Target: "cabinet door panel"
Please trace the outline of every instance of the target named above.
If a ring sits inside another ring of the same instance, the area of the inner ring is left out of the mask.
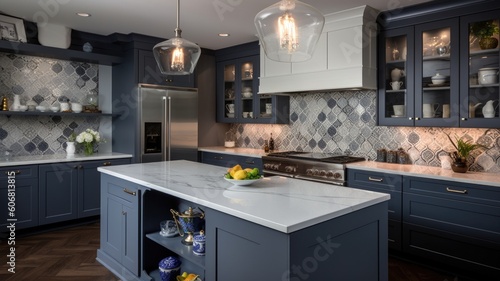
[[[139,223],[138,206],[131,206],[123,205],[123,217],[122,221],[124,229],[122,228],[123,241],[122,264],[133,273],[136,275],[139,275],[139,228]]]
[[[37,177],[32,179],[16,179],[15,184],[15,217],[11,217],[7,208],[9,200],[8,196],[9,190],[7,185],[1,185],[0,190],[0,206],[3,206],[0,213],[0,226],[3,230],[8,223],[7,219],[12,218],[16,218],[16,229],[26,228],[36,226],[38,225],[38,181]]]
[[[40,224],[44,224],[64,221],[78,218],[77,217],[77,164],[51,164],[47,165],[39,165],[39,187],[40,191],[39,204],[40,209],[39,218]]]
[[[102,199],[106,201],[106,211],[105,209],[106,215],[102,219],[103,221],[102,226],[105,227],[105,236],[100,238],[102,239],[101,245],[108,254],[118,261],[121,261],[122,253],[122,249],[124,245],[124,230],[123,225],[125,221],[123,215],[122,202],[114,197],[109,196]]]

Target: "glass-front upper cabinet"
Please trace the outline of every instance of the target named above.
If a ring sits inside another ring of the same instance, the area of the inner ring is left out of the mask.
[[[386,51],[381,53],[382,58],[380,58],[383,71],[379,77],[379,84],[384,86],[379,88],[379,104],[378,121],[380,125],[405,125],[409,126],[413,125],[413,121],[411,117],[414,116],[413,77],[414,73],[413,69],[414,47],[414,41],[413,28],[401,28],[392,30],[385,31],[382,36],[383,40],[379,40],[379,48]]]
[[[449,127],[458,126],[459,118],[459,54],[458,49],[459,29],[458,19],[452,19],[419,25],[415,26],[415,113],[414,118],[416,126],[438,126]]]
[[[224,77],[223,87],[224,97],[224,111],[225,117],[230,118],[235,118],[235,95],[236,91],[235,68],[235,64],[224,65],[224,71],[223,69]]]
[[[463,61],[461,65],[461,99],[462,104],[460,110],[461,114],[460,125],[464,127],[485,127],[487,128],[498,127],[499,123],[499,101],[500,97],[499,90],[499,33],[500,15],[495,11],[461,18],[461,28],[462,32],[461,36],[469,39],[461,41],[461,56],[469,59]]]

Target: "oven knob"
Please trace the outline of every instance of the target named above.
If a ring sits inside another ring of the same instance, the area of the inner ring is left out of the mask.
[[[279,171],[280,164],[274,164],[272,168],[272,169],[277,171],[278,169]]]
[[[306,171],[306,175],[310,176],[313,175],[313,169],[307,169]]]
[[[314,176],[318,176],[320,172],[318,171],[320,170],[314,169],[313,170],[313,174]]]
[[[340,179],[342,177],[340,173],[334,173],[333,176],[335,179]]]
[[[289,172],[295,172],[296,170],[297,169],[293,166],[286,166],[285,168],[285,172],[291,173]]]
[[[270,169],[271,164],[270,164],[267,163],[263,165],[265,169]]]
[[[333,171],[329,171],[326,173],[326,177],[331,178],[329,177],[334,177],[334,175]]]
[[[322,178],[323,177],[326,175],[326,171],[325,170],[321,170],[320,172],[319,170],[319,174]]]

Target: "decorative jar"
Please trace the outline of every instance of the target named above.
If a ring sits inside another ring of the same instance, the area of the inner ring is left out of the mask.
[[[73,155],[75,152],[76,151],[75,144],[74,142],[66,142],[66,151],[68,155]]]
[[[179,275],[180,268],[181,262],[178,258],[170,256],[160,261],[159,265],[159,269],[160,275],[162,281],[174,281],[176,280],[176,276]]]
[[[193,253],[196,255],[201,255],[199,256],[205,255],[205,244],[206,240],[205,235],[203,230],[201,230],[199,234],[200,235],[195,235],[193,239]]]

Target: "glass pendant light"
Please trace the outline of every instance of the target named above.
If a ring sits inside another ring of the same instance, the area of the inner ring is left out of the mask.
[[[155,59],[162,74],[169,75],[188,75],[193,73],[201,53],[200,46],[185,39],[181,38],[181,33],[179,16],[180,12],[180,0],[177,0],[177,26],[175,29],[175,37],[171,39],[161,42],[154,46],[153,51]]]
[[[299,62],[309,60],[312,56],[317,42],[321,34],[324,24],[324,16],[315,8],[307,4],[294,0],[281,0],[281,1],[262,10],[255,17],[254,22],[257,29],[259,38],[267,57],[272,60],[282,62]]]

